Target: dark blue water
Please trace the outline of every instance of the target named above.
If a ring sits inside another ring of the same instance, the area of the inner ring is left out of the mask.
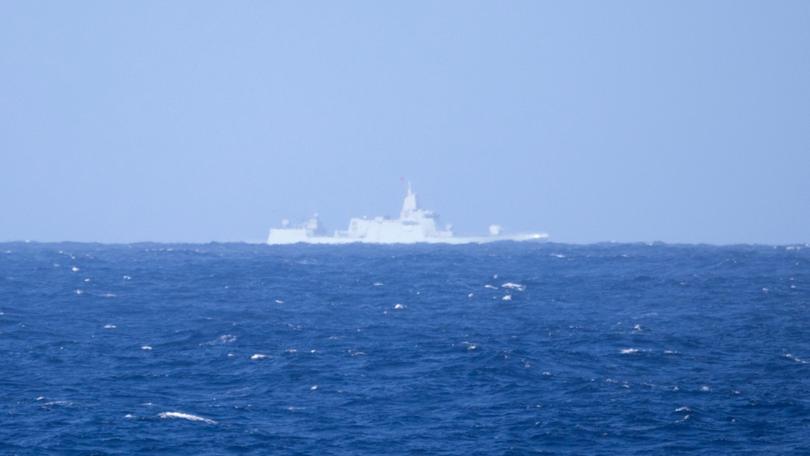
[[[623,245],[496,244],[483,246],[336,246],[162,245],[22,244],[0,244],[0,454],[528,454],[797,454],[810,452],[810,247]]]

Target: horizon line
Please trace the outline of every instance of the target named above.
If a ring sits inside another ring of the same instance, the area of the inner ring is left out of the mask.
[[[396,246],[419,246],[423,245],[460,247],[467,246],[479,246],[496,244],[518,244],[541,245],[548,244],[573,246],[610,245],[685,246],[701,246],[724,247],[744,246],[765,247],[792,247],[801,246],[810,249],[810,242],[769,243],[759,242],[738,242],[722,243],[702,242],[654,241],[616,241],[612,240],[583,242],[542,240],[532,241],[499,240],[485,243],[446,244],[421,242],[409,243],[370,243],[356,242],[337,244],[315,244],[303,242],[285,245],[270,245],[263,241],[219,241],[215,240],[207,241],[133,241],[129,242],[83,241],[64,240],[58,241],[18,240],[0,240],[0,245],[17,244],[38,244],[42,245],[53,244],[79,244],[109,246],[130,246],[148,244],[171,245],[210,245],[214,244],[277,247],[304,246],[343,247],[362,245],[385,247]]]

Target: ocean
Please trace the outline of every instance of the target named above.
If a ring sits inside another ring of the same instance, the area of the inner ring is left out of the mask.
[[[623,455],[674,454],[810,454],[810,246],[730,246],[643,244],[502,243],[470,246],[271,246],[240,244],[156,244],[0,243],[0,455],[151,455],[294,454],[319,455],[402,454],[442,455],[495,454]]]

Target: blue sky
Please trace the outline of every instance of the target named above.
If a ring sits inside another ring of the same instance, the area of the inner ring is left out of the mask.
[[[401,175],[412,181],[425,206],[436,210],[461,233],[482,233],[495,221],[511,231],[544,230],[561,242],[628,241],[792,243],[810,241],[810,1],[713,1],[337,2],[205,1],[56,2],[5,1],[0,10],[0,240],[163,241],[260,240],[283,216],[298,220],[317,210],[330,228],[344,228],[350,215],[397,215],[402,196]]]

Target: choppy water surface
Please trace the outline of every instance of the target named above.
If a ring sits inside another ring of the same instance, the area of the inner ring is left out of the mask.
[[[645,454],[658,453],[723,454],[800,453],[810,451],[810,248],[802,246],[761,247],[737,246],[498,244],[482,246],[338,246],[158,245],[0,244],[0,454],[397,454]]]

